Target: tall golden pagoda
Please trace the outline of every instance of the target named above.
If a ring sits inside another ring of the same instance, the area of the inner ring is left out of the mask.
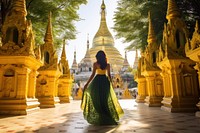
[[[106,53],[108,61],[112,66],[112,69],[115,71],[117,71],[121,69],[123,65],[124,60],[120,53],[119,52],[114,46],[114,39],[107,26],[106,19],[106,10],[105,12],[106,7],[104,1],[104,0],[102,1],[101,10],[101,17],[100,26],[96,34],[93,39],[92,49],[91,47],[90,51],[90,55],[93,62],[97,61],[96,60],[95,56],[96,54],[99,50],[103,50]]]

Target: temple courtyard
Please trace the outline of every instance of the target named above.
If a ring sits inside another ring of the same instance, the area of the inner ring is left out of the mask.
[[[125,114],[120,120],[118,125],[106,126],[96,126],[88,124],[86,120],[84,120],[81,108],[80,107],[81,100],[75,100],[67,104],[60,104],[55,108],[41,109],[37,111],[31,112],[30,114],[21,116],[0,116],[0,133],[30,133],[34,132],[39,133],[134,133],[132,132],[141,133],[200,133],[200,118],[196,117],[194,113],[170,113],[163,111],[158,107],[148,107],[141,103],[136,103],[135,100],[121,100],[119,101],[124,110]]]

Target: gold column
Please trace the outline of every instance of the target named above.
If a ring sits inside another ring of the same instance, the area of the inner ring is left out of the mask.
[[[60,80],[59,86],[61,86],[57,89],[59,89],[58,92],[58,96],[60,100],[60,103],[69,103],[70,101],[69,97],[70,97],[71,90],[71,86],[72,80],[67,78],[58,79]]]
[[[56,80],[56,77],[54,76],[49,76],[49,81],[48,79],[49,83],[50,92],[49,96],[51,97],[55,97],[56,95],[57,90],[56,89],[56,82],[55,84]]]
[[[145,73],[147,74],[144,74],[146,79],[146,80],[148,92],[148,95],[145,100],[145,104],[149,106],[150,107],[157,107],[161,106],[161,102],[163,97],[162,92],[161,94],[157,91],[160,91],[160,90],[158,90],[158,88],[156,84],[156,73],[155,71],[149,72],[151,71]],[[161,88],[163,88],[162,86]],[[161,92],[162,91],[163,91],[162,89]]]
[[[161,72],[161,75],[163,79],[163,81],[166,81],[164,82],[163,83],[164,93],[164,97],[170,97],[171,95],[171,90],[172,90],[169,85],[170,83],[169,75],[168,75],[166,71],[167,71],[167,68],[163,68],[165,69]]]
[[[17,93],[16,98],[23,99],[27,98],[28,90],[28,85],[30,69],[26,68],[22,68],[22,70],[17,72],[18,73],[17,76]]]
[[[1,68],[0,71],[0,99],[2,96],[2,86],[3,88],[2,84],[3,80],[2,82],[3,78],[3,72]],[[1,67],[1,66],[0,65],[0,67]]]
[[[190,75],[190,79],[189,81],[185,79],[184,78],[184,74],[183,72],[185,69],[179,66],[183,65],[182,64],[182,62],[186,61],[185,59],[181,60],[182,59],[177,60],[167,60],[158,63],[160,68],[162,68],[163,74],[162,75],[167,75],[165,79],[165,76],[163,78],[165,83],[164,88],[165,86],[164,90],[165,96],[162,101],[163,106],[160,108],[162,109],[169,112],[192,112],[196,110],[194,102],[195,103],[197,103],[197,94],[198,96],[197,89],[197,85],[196,85],[194,80],[197,79],[194,77],[196,77],[193,70],[191,69],[192,70],[189,75]],[[184,85],[186,84],[190,84],[191,87],[189,88],[186,86]],[[184,82],[189,82],[187,83]],[[167,71],[166,69],[167,67]]]
[[[139,77],[141,78],[137,78],[136,81],[138,84],[138,94],[136,100],[136,102],[140,103],[144,103],[145,101],[146,95],[147,97],[146,84],[146,79],[143,77]]]
[[[46,77],[47,85],[46,84],[44,89],[46,89],[42,92],[43,93],[45,94],[41,94],[41,92],[40,93],[38,97],[37,97],[40,103],[40,107],[43,108],[48,108],[55,107],[60,101],[57,96],[57,92],[58,86],[56,82],[57,82],[57,78],[59,75],[56,69],[54,72],[54,70],[52,71],[39,71],[40,75],[49,75],[47,76],[43,76],[41,77]],[[39,85],[38,86],[37,90],[42,89],[42,88],[43,87],[43,86]],[[40,84],[39,82],[41,81],[37,81],[38,83],[36,84]]]
[[[200,86],[200,61],[198,64],[197,62],[194,68],[196,68],[194,69],[198,71],[197,74],[198,72],[198,76],[199,84]],[[200,89],[200,88],[199,87],[199,89]]]
[[[29,79],[29,87],[28,94],[28,98],[35,98],[36,84],[36,78],[38,74],[38,72],[33,70],[34,71],[31,71]]]
[[[197,63],[195,67],[194,67],[198,72],[197,71],[198,75],[199,85],[200,86],[200,63]],[[195,105],[198,107],[199,111],[200,109],[200,101]],[[195,115],[198,117],[200,117],[200,111],[199,112],[198,110]],[[200,92],[200,87],[199,89]]]

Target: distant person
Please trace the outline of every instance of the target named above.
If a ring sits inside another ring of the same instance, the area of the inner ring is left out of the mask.
[[[84,118],[89,122],[87,123],[98,125],[116,125],[119,120],[119,119],[123,114],[124,113],[119,103],[118,102],[117,98],[112,86],[111,79],[110,70],[110,66],[107,62],[106,56],[104,52],[105,51],[98,51],[96,55],[96,60],[97,60],[93,65],[93,71],[89,79],[85,85],[84,87],[84,91],[82,99],[81,108],[83,111]]]

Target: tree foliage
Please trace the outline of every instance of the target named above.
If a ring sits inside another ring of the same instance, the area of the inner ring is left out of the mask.
[[[151,14],[154,28],[156,36],[157,36],[158,43],[160,43],[162,39],[162,33],[164,25],[167,21],[166,19],[167,7],[167,0],[131,0],[133,1],[127,0],[119,0],[117,9],[114,15],[114,25],[113,29],[117,32],[116,37],[119,38],[123,38],[125,43],[126,42],[130,43],[130,44],[127,48],[127,50],[141,49],[144,49],[147,44],[148,24],[148,11],[151,11]],[[200,19],[200,1],[198,0],[192,0],[194,1],[186,0],[176,0],[178,7],[182,13],[183,18],[185,21],[191,34],[192,34],[194,27],[195,21]]]
[[[37,44],[41,44],[44,43],[43,40],[46,30],[46,28],[48,20],[48,14],[51,10],[52,14],[52,21],[54,38],[54,42],[56,46],[60,46],[61,43],[63,38],[68,39],[75,39],[76,33],[76,27],[74,26],[74,22],[80,20],[79,16],[77,12],[81,4],[86,4],[87,0],[26,0],[26,4],[27,12],[28,12],[27,19],[31,20],[33,25],[33,30],[35,31],[36,41]],[[14,0],[1,0],[1,4],[0,13],[1,11],[0,22],[0,26],[3,22],[7,12],[9,11],[11,7],[11,2]]]

